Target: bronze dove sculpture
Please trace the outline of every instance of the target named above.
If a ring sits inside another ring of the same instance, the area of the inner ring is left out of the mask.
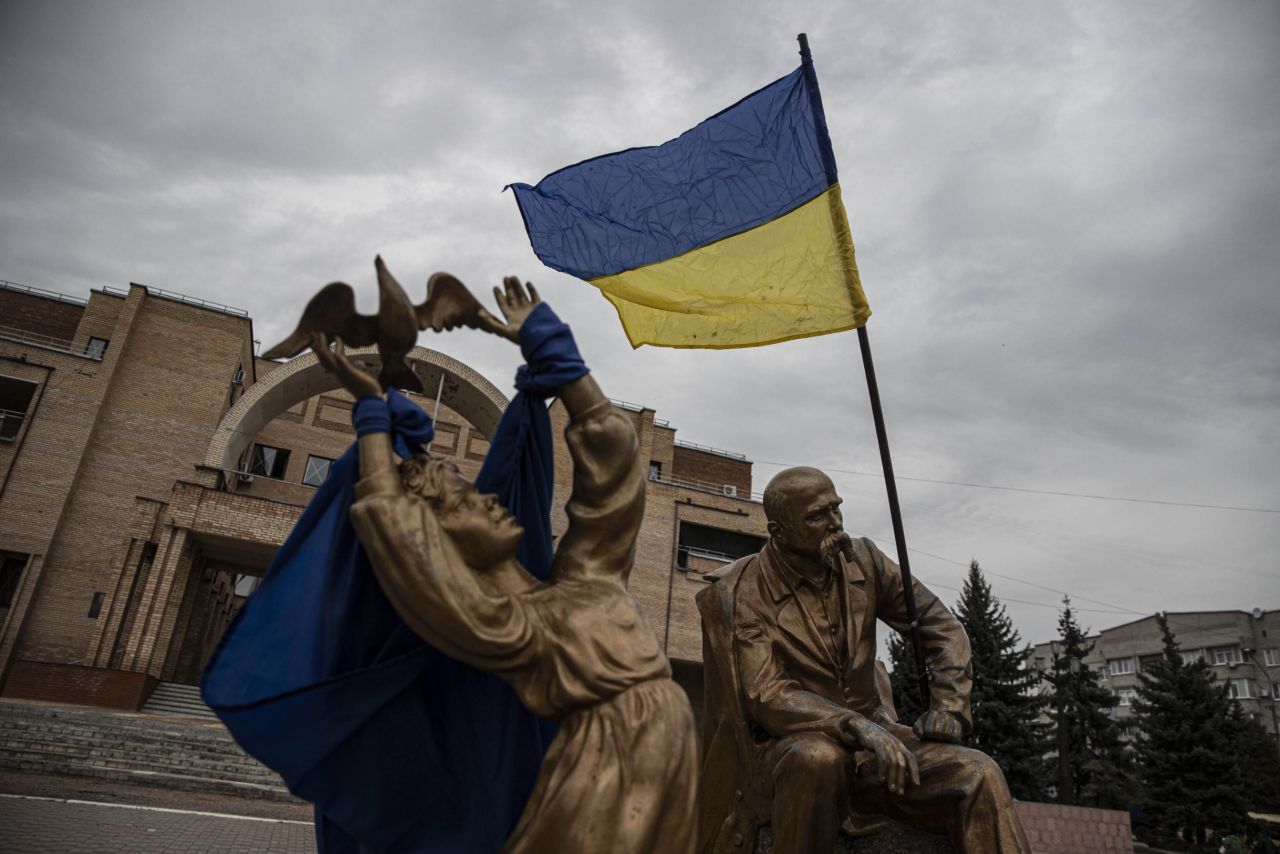
[[[293,334],[263,354],[266,359],[288,358],[296,355],[311,345],[311,336],[318,331],[328,339],[338,338],[349,347],[377,346],[382,364],[377,378],[383,389],[394,388],[423,393],[421,382],[404,360],[415,343],[419,331],[428,328],[439,332],[462,326],[486,330],[497,322],[459,279],[447,273],[437,272],[428,279],[426,301],[415,306],[379,256],[375,260],[379,291],[379,311],[374,317],[357,313],[353,289],[344,282],[334,282],[321,289],[309,302]]]

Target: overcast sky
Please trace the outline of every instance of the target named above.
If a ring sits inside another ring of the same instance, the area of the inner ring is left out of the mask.
[[[797,66],[795,33],[809,32],[863,278],[895,469],[907,477],[1206,504],[1280,509],[1280,2],[829,3],[536,3],[0,2],[0,278],[83,296],[92,287],[143,283],[247,308],[266,347],[285,335],[316,288],[337,278],[354,284],[366,312],[376,309],[372,258],[379,252],[415,297],[433,270],[453,271],[482,295],[509,272],[532,280],[568,323],[607,394],[653,407],[687,440],[740,451],[754,459],[757,491],[783,462],[828,468],[846,499],[846,526],[893,546],[882,481],[837,470],[879,473],[879,461],[854,332],[740,351],[631,350],[608,303],[591,287],[541,266],[530,249],[513,198],[502,187],[617,148],[661,143]],[[1280,608],[1280,515],[1029,494],[907,481],[899,482],[914,571],[950,603],[972,557],[990,572],[1078,595],[1085,624],[1102,629],[1157,610]],[[518,354],[502,341],[469,332],[421,338],[509,389]],[[1045,640],[1054,632],[1056,593],[992,575],[1025,641]]]

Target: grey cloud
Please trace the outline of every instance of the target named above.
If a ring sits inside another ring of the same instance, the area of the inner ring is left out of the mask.
[[[406,286],[417,290],[435,268],[454,271],[481,293],[509,272],[533,279],[575,329],[588,360],[611,395],[653,406],[688,438],[770,460],[876,472],[879,464],[853,333],[732,352],[629,349],[611,307],[588,286],[541,267],[528,247],[514,203],[501,187],[616,148],[659,143],[794,67],[796,31],[810,32],[866,289],[875,312],[870,326],[897,469],[901,475],[1216,503],[1280,507],[1280,307],[1275,298],[1280,257],[1280,121],[1272,104],[1280,79],[1280,7],[1270,3],[992,3],[963,7],[828,3],[801,10],[763,2],[685,4],[665,1],[641,6],[574,3],[4,3],[0,15],[0,277],[71,292],[136,280],[248,308],[268,344],[292,326],[298,304],[324,282],[346,279],[373,309],[372,256],[380,251]],[[1276,517],[986,491],[901,481],[908,542],[929,553],[912,558],[919,575],[955,587],[970,556],[996,572],[1141,610],[1246,607],[1275,593]],[[516,355],[500,341],[464,334],[422,340],[470,363],[508,389]],[[885,538],[890,530],[882,486],[873,478],[836,474],[854,528]],[[1053,631],[1053,608],[1010,606],[1028,641]],[[1057,605],[1054,593],[993,578],[998,595]],[[1089,613],[1098,628],[1125,619]],[[1206,587],[1206,567],[1230,581]],[[758,486],[777,469],[758,465]]]

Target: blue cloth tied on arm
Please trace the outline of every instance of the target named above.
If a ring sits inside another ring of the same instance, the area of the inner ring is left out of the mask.
[[[522,564],[537,577],[545,579],[549,573],[553,556],[550,510],[554,485],[551,428],[546,402],[562,386],[589,373],[578,351],[570,328],[543,302],[534,309],[521,326],[518,340],[526,363],[518,368],[515,380],[517,394],[504,413],[476,481],[479,492],[499,494],[507,507],[532,506],[548,508],[545,514],[531,515],[528,523],[512,510],[525,529],[518,556]]]
[[[358,446],[353,444],[338,460],[218,645],[202,676],[203,696],[244,749],[278,773],[292,792],[316,804],[317,839],[322,854],[366,852],[494,852],[500,848],[517,821],[535,781],[550,729],[522,706],[510,688],[497,677],[451,659],[427,644],[405,625],[383,593],[348,517],[359,475]],[[521,328],[521,346],[529,364],[519,370],[516,398],[504,413],[476,484],[483,492],[494,492],[525,529],[520,560],[536,577],[547,578],[551,564],[550,507],[553,479],[550,425],[545,402],[557,387],[587,373],[568,328],[545,305],[537,307]],[[398,455],[420,452],[435,432],[429,416],[401,394],[390,390],[385,403],[375,395],[360,399],[352,412],[358,435],[390,431]]]

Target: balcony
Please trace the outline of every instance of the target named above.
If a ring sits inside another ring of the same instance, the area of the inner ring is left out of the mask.
[[[73,341],[48,336],[22,329],[0,325],[0,339],[12,341],[54,351],[82,357],[98,361],[102,360],[105,350],[94,343],[87,343],[83,345],[76,345]]]

